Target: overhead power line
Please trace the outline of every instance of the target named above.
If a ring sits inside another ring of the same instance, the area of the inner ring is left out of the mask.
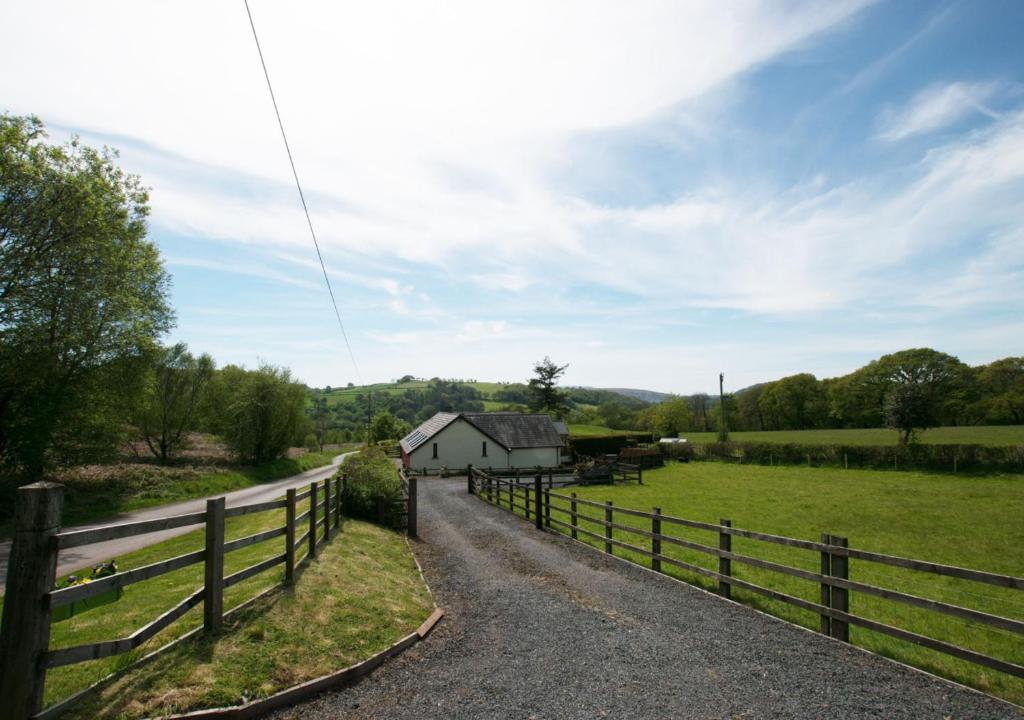
[[[335,313],[337,321],[357,377],[362,385],[362,378],[351,345],[349,341],[329,278],[299,178],[269,75],[267,67],[258,37],[248,0],[244,0],[248,18],[271,99],[298,192],[316,252]]]

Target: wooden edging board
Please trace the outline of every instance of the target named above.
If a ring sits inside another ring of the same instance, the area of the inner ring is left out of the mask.
[[[400,654],[427,636],[444,614],[441,608],[436,609],[417,630],[404,637],[389,647],[364,661],[335,672],[279,692],[266,698],[252,701],[243,705],[194,711],[189,713],[166,716],[160,716],[159,720],[176,720],[219,719],[244,720],[257,717],[278,708],[290,706],[329,690],[340,688],[366,676],[389,659]]]

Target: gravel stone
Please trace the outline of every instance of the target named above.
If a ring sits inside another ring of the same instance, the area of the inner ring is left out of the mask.
[[[532,525],[467,494],[465,479],[427,478],[419,480],[420,537],[413,545],[438,603],[447,613],[429,637],[357,684],[269,716],[281,720],[319,720],[329,718],[519,718],[541,720],[580,718],[681,718],[733,720],[751,718],[1020,719],[1024,714],[1015,706],[897,664],[594,551],[554,533],[538,532]]]

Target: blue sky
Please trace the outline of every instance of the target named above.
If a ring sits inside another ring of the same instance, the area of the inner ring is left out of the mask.
[[[119,148],[124,165],[152,187],[151,231],[173,276],[178,325],[169,338],[213,355],[220,364],[284,364],[310,385],[381,381],[407,374],[521,381],[544,354],[569,365],[567,383],[690,392],[713,389],[722,370],[733,389],[804,370],[833,377],[898,348],[932,346],[975,364],[1024,351],[1024,42],[1024,5],[1018,2],[733,2],[727,15],[714,3],[455,3],[433,8],[399,3],[278,5],[254,0],[252,9],[359,370],[354,368],[340,336],[296,195],[241,3],[20,5],[0,30],[0,65],[22,69],[0,75],[0,108],[41,115],[56,140],[72,133]]]

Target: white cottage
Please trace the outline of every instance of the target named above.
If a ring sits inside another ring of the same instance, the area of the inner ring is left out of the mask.
[[[514,468],[553,467],[559,464],[563,441],[549,415],[508,412],[480,413],[453,413],[439,412],[400,441],[403,463],[408,468],[465,468],[469,463],[477,467]]]

